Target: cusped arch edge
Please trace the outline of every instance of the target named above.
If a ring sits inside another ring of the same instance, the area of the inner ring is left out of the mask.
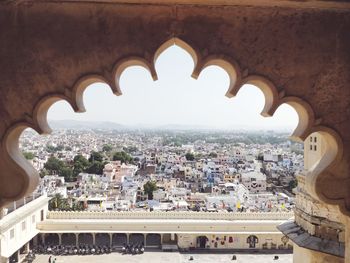
[[[12,125],[6,132],[3,137],[1,145],[0,172],[1,170],[0,199],[0,207],[4,206],[8,203],[19,199],[34,191],[39,181],[39,177],[37,172],[34,168],[24,157],[19,148],[19,137],[25,129],[29,127],[35,129],[34,125],[31,123],[19,121]]]
[[[297,138],[303,140],[317,128],[320,128],[315,126],[315,118],[312,108],[307,102],[300,98],[296,97],[284,97],[284,94],[279,93],[272,81],[258,75],[250,75],[243,77],[239,65],[235,60],[224,55],[209,55],[203,60],[197,51],[184,41],[178,38],[173,37],[161,45],[156,51],[151,62],[143,58],[132,56],[126,57],[117,61],[114,66],[111,72],[104,74],[91,74],[81,75],[71,89],[65,89],[64,94],[47,94],[34,106],[32,122],[28,122],[24,121],[18,130],[12,127],[19,127],[16,123],[9,128],[11,136],[4,136],[2,142],[2,156],[6,163],[2,163],[4,170],[8,166],[13,168],[10,173],[19,172],[23,178],[22,190],[12,198],[17,198],[33,189],[37,173],[27,161],[23,162],[23,157],[18,148],[18,139],[24,127],[32,127],[40,133],[49,133],[50,129],[46,120],[47,111],[53,103],[60,99],[66,100],[76,112],[80,112],[85,111],[83,100],[83,93],[88,86],[95,82],[103,82],[109,84],[114,94],[120,95],[121,91],[119,85],[120,76],[127,67],[136,65],[145,67],[150,72],[153,79],[157,80],[157,75],[154,68],[154,64],[159,55],[168,47],[172,45],[177,45],[185,49],[192,57],[194,61],[194,70],[192,75],[195,79],[204,68],[210,65],[216,65],[221,67],[230,75],[230,85],[228,91],[228,96],[235,96],[241,87],[245,84],[252,84],[261,89],[265,97],[265,105],[261,114],[264,116],[272,116],[278,107],[283,103],[288,103],[298,112],[299,116],[304,116],[293,134]],[[328,203],[343,205],[345,197],[332,198],[332,194],[326,194],[318,189],[319,185],[318,180],[328,178],[325,175],[329,167],[339,162],[341,151],[334,155],[333,151],[327,158],[335,158],[325,166],[321,166],[315,172],[309,184],[313,189],[312,191],[316,197],[323,200]],[[332,135],[335,131],[328,127],[326,132]],[[337,146],[342,145],[340,136],[336,141],[341,141]],[[336,175],[334,180],[340,180]],[[4,196],[1,196],[5,201]]]

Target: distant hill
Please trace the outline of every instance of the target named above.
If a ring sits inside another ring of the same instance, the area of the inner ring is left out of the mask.
[[[109,121],[91,121],[69,120],[49,120],[49,124],[52,129],[91,129],[114,130],[136,130],[143,129],[148,130],[152,129],[157,130],[176,130],[180,131],[195,130],[203,130],[201,131],[210,130],[241,131],[263,131],[270,130],[282,132],[287,132],[291,133],[293,129],[289,127],[274,127],[262,128],[251,126],[239,126],[229,127],[229,126],[225,128],[206,125],[198,125],[176,124],[167,124],[161,125],[144,124],[124,125],[117,123]]]
[[[49,120],[49,124],[52,129],[108,129],[117,129],[115,130],[121,129],[125,129],[126,127],[120,124],[112,122],[104,121],[87,121],[67,120]]]

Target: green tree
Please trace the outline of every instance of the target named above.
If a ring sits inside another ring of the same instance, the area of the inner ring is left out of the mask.
[[[58,145],[55,149],[57,150],[55,151],[60,151],[64,150],[64,146],[62,145]]]
[[[129,163],[133,161],[133,159],[130,155],[123,151],[119,152],[115,152],[113,156],[113,161],[117,161],[118,160],[122,162],[123,163]]]
[[[51,145],[47,145],[46,147],[46,151],[50,153],[54,153],[56,150],[56,148],[55,147]]]
[[[90,164],[87,159],[83,156],[79,154],[80,155],[76,155],[73,160],[73,176],[76,177],[81,173],[85,171],[90,165]]]
[[[70,203],[69,200],[67,198],[63,198],[62,195],[58,194],[57,194],[49,201],[49,205],[48,203],[49,210],[64,210],[68,211],[69,210],[76,211],[80,211],[84,210],[83,204],[74,200],[73,199]]]
[[[44,168],[40,170],[39,174],[40,178],[42,178],[46,176],[47,174],[48,176],[48,173],[46,169]]]
[[[65,147],[63,145],[59,145],[55,147],[56,146],[48,145],[46,147],[46,151],[50,153],[55,153],[59,151],[62,151]]]
[[[105,164],[101,162],[97,161],[95,161],[91,163],[89,167],[84,171],[91,174],[99,174],[99,175],[103,174],[103,169]]]
[[[74,163],[80,163],[84,166],[88,166],[89,165],[89,161],[83,156],[80,154],[79,154],[75,156],[73,160]]]
[[[68,146],[65,146],[65,151],[72,151],[72,147]]]
[[[66,166],[63,166],[60,171],[59,174],[59,175],[64,177],[65,179],[65,181],[70,182],[75,181],[73,180],[77,177],[73,177],[73,171],[70,167]]]
[[[113,148],[111,145],[107,144],[108,145],[103,145],[102,151],[108,153],[106,152],[111,152]]]
[[[64,199],[61,194],[56,194],[49,202],[48,206],[49,210],[69,210],[70,206],[69,205],[67,199]]]
[[[128,153],[133,153],[138,151],[138,148],[135,146],[127,146],[129,147],[124,147],[123,150],[124,151]]]
[[[196,159],[199,159],[203,157],[204,156],[200,153],[197,153],[195,156]]]
[[[91,163],[93,163],[95,161],[102,162],[104,158],[103,157],[103,156],[100,152],[92,151],[88,161]]]
[[[45,164],[44,167],[49,173],[54,174],[59,174],[63,166],[65,166],[64,162],[60,160],[53,156],[49,158]]]
[[[28,160],[30,160],[34,159],[35,155],[33,153],[29,152],[23,152],[23,156]]]
[[[74,202],[72,206],[72,210],[75,211],[83,211],[84,209],[83,203],[79,202]]]
[[[153,200],[153,193],[156,189],[157,191],[157,186],[155,181],[149,181],[143,185],[143,189],[146,194],[147,192],[148,198],[148,200]]]
[[[188,152],[187,154],[186,152],[185,158],[186,156],[186,160],[191,161],[193,161],[195,158],[193,153]]]
[[[288,183],[290,184],[288,185],[290,190],[295,189],[293,188],[297,187],[298,183],[297,185],[297,180],[292,180]]]
[[[217,156],[218,156],[216,152],[211,152],[209,155],[210,158],[217,158]]]

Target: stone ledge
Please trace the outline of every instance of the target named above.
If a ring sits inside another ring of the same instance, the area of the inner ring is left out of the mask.
[[[323,239],[310,235],[293,221],[290,221],[277,226],[277,229],[281,231],[285,235],[291,239],[294,243],[301,247],[317,251],[336,256],[344,258],[345,251],[345,247],[344,243]]]
[[[58,1],[56,0],[42,0],[36,2],[43,3],[53,3],[64,2],[65,4],[74,3],[82,3],[105,4],[122,4],[155,5],[187,5],[210,6],[237,6],[278,7],[292,8],[305,9],[325,9],[329,10],[332,9],[339,10],[343,9],[347,10],[350,8],[350,4],[343,0],[321,0],[308,1],[286,0],[217,0],[63,0]],[[12,0],[15,4],[32,3],[36,1],[30,0]]]

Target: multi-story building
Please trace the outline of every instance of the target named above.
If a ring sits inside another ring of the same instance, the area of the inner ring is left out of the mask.
[[[252,172],[242,173],[241,176],[242,184],[246,186],[249,191],[253,193],[257,193],[266,191],[266,175],[260,172],[254,171],[250,171]]]
[[[14,262],[11,260],[16,260],[16,262],[21,262],[32,247],[38,243],[36,237],[40,232],[37,226],[38,224],[46,219],[48,211],[48,197],[44,195],[41,196],[33,195],[20,200],[1,210],[0,219],[0,262],[3,263]]]

